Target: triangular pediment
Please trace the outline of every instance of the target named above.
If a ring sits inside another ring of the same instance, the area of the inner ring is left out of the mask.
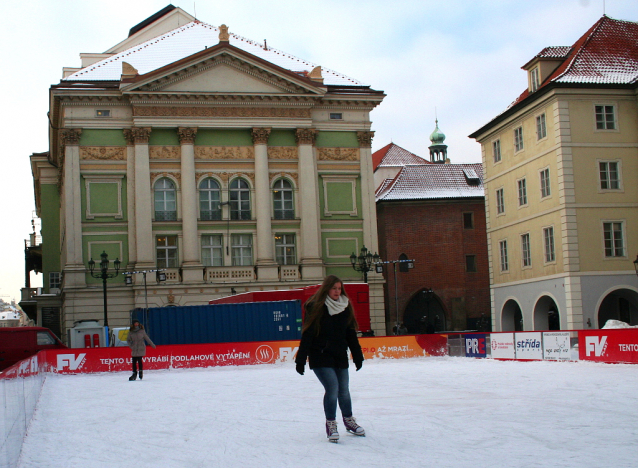
[[[232,47],[227,46],[204,53],[200,53],[145,75],[139,75],[129,82],[123,84],[121,88],[123,92],[152,92],[184,94],[192,93],[205,94],[308,94],[321,95],[325,93],[324,87],[284,69]]]

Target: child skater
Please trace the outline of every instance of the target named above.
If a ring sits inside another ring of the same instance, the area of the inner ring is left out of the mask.
[[[309,365],[325,389],[323,403],[326,420],[326,431],[329,441],[337,443],[339,439],[336,418],[337,402],[341,411],[346,430],[354,435],[365,436],[365,430],[357,424],[352,414],[352,405],[349,391],[348,350],[350,348],[357,371],[361,369],[364,358],[356,333],[357,324],[354,315],[353,309],[343,288],[342,280],[332,275],[325,278],[320,288],[305,304],[305,317],[302,329],[302,336],[296,359],[296,369],[299,374],[304,374],[306,360],[309,359]]]
[[[138,375],[137,368],[139,363],[139,376],[140,380],[143,379],[143,366],[142,359],[146,354],[146,345],[145,341],[155,349],[156,345],[151,340],[146,333],[143,326],[136,318],[132,321],[127,340],[128,345],[131,349],[132,359],[132,369],[133,373],[129,380],[132,381],[136,380]]]

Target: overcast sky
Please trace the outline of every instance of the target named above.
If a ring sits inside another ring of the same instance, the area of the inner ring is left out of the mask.
[[[372,112],[373,152],[391,142],[419,155],[428,156],[429,136],[434,128],[435,108],[441,131],[446,135],[450,162],[480,162],[480,145],[466,137],[505,109],[527,86],[525,72],[519,68],[546,46],[573,45],[604,13],[616,19],[638,21],[638,1],[634,0],[445,0],[325,0],[318,2],[292,0],[176,1],[172,3],[211,25],[227,24],[230,31],[256,41],[267,40],[269,46],[352,77],[388,94],[383,103]],[[101,53],[127,37],[129,29],[169,4],[169,0],[125,0],[91,1],[11,0],[3,3],[4,25],[0,30],[3,47],[2,100],[2,168],[5,175],[2,190],[4,222],[0,255],[0,297],[20,300],[20,288],[24,286],[24,242],[31,230],[31,219],[35,209],[29,154],[48,150],[48,89],[62,77],[62,67],[80,67],[79,53]],[[32,287],[42,285],[40,275],[32,278]]]

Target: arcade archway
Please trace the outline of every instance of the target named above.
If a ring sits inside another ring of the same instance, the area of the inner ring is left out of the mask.
[[[552,297],[546,295],[538,299],[534,308],[534,330],[560,330],[560,318],[558,308]]]
[[[447,323],[445,311],[437,295],[431,289],[425,288],[415,294],[410,300],[405,310],[403,322],[409,334],[416,334],[433,333],[447,330]]]
[[[638,325],[638,293],[629,289],[618,289],[608,294],[602,301],[598,310],[598,328],[602,328],[608,320],[616,320],[628,323],[630,325]]]
[[[522,311],[518,303],[515,300],[511,299],[504,304],[502,311],[501,318],[501,327],[502,331],[523,331],[523,322]]]

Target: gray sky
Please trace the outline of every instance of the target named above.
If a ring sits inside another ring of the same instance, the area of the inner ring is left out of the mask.
[[[545,46],[571,45],[605,13],[613,18],[638,22],[638,1],[634,0],[473,0],[325,0],[311,3],[297,0],[248,1],[176,1],[172,3],[212,25],[227,24],[230,31],[256,41],[267,40],[268,45],[357,79],[388,94],[383,103],[373,111],[374,151],[391,142],[419,155],[427,157],[436,110],[441,131],[447,136],[448,153],[452,162],[480,162],[480,145],[466,137],[505,109],[527,86],[526,74],[520,68]],[[24,241],[30,232],[34,207],[33,184],[28,155],[48,150],[48,88],[62,78],[62,67],[78,67],[80,53],[103,52],[127,37],[130,28],[166,6],[170,0],[125,0],[91,1],[12,0],[3,4],[5,26],[0,29],[0,41],[4,46],[1,113],[4,148],[0,155],[5,178],[2,188],[4,226],[0,254],[0,297],[20,300],[20,288],[24,286]],[[42,275],[32,276],[32,287],[41,285]]]

